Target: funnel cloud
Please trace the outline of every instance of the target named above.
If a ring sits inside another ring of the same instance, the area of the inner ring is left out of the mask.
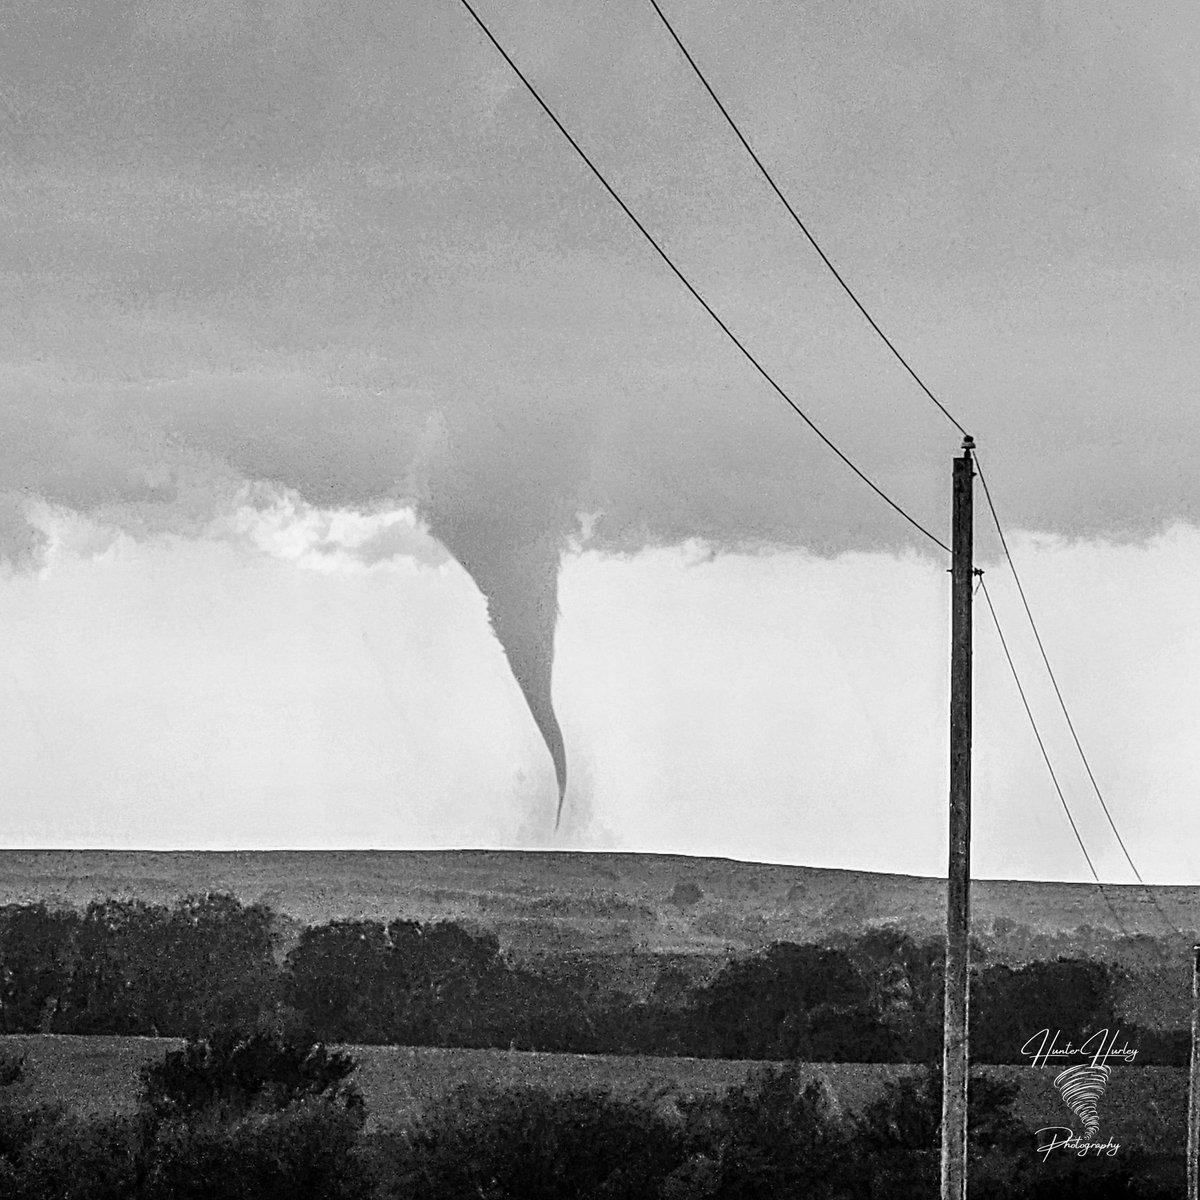
[[[50,548],[32,509],[56,504],[141,535],[205,536],[250,484],[267,484],[323,511],[412,509],[472,577],[553,765],[561,818],[568,763],[552,691],[559,568],[588,513],[587,548],[618,556],[699,538],[714,550],[921,553],[911,531],[813,440],[661,266],[456,6],[237,0],[201,6],[131,0],[15,5],[0,50],[0,154],[0,554],[15,570],[34,570]],[[756,146],[873,313],[973,434],[1009,526],[1075,537],[1146,538],[1173,520],[1200,521],[1192,464],[1200,437],[1200,408],[1183,402],[1200,373],[1194,297],[1200,205],[1194,166],[1200,28],[1192,5],[1107,0],[1050,13],[1043,3],[870,5],[851,17],[826,4],[750,3],[732,23],[726,5],[699,0],[678,27]],[[946,482],[958,435],[910,387],[789,224],[647,10],[516,0],[484,14],[638,214],[801,406],[889,495],[944,537]]]
[[[567,765],[564,741],[552,700],[552,685],[555,629],[558,615],[557,589],[561,550],[553,537],[526,546],[489,547],[490,552],[476,556],[475,538],[459,538],[450,533],[440,537],[486,596],[490,621],[553,762],[558,791],[556,829],[561,819],[567,784]],[[430,528],[435,532],[441,528],[436,519]]]

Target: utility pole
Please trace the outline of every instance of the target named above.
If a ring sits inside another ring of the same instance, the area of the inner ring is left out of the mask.
[[[1193,950],[1193,970],[1191,1042],[1189,1085],[1187,1161],[1187,1189],[1188,1200],[1200,1200],[1200,1095],[1197,1090],[1200,1086],[1200,945],[1194,945]]]
[[[952,581],[950,733],[949,854],[947,887],[941,1167],[941,1200],[966,1200],[967,1148],[969,937],[972,683],[973,491],[973,438],[965,436],[961,456],[953,461]]]

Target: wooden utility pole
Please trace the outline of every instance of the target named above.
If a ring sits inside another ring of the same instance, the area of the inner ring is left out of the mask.
[[[1197,1090],[1200,1086],[1200,944],[1193,947],[1193,970],[1191,1042],[1189,1088],[1187,1162],[1187,1189],[1188,1200],[1200,1200],[1200,1095]]]
[[[969,1057],[968,1042],[972,672],[973,503],[973,439],[968,436],[963,438],[963,454],[953,462],[952,584],[950,732],[949,863],[948,870],[945,981],[941,1167],[941,1200],[965,1200],[967,1177],[967,1102]]]

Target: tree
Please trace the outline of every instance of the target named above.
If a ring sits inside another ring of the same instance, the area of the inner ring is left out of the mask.
[[[279,974],[274,958],[274,914],[265,905],[245,905],[229,894],[208,893],[188,896],[177,902],[158,932],[166,957],[155,978],[158,989],[153,1005],[158,1033],[191,1038],[220,1027],[265,1028],[278,1006]]]
[[[306,1045],[264,1032],[247,1034],[226,1030],[207,1038],[190,1040],[182,1049],[168,1053],[164,1059],[143,1069],[141,1106],[158,1121],[213,1113],[223,1120],[235,1119],[250,1111],[279,1111],[304,1100],[321,1100],[354,1113],[362,1112],[362,1096],[349,1080],[357,1065],[350,1055],[329,1051],[324,1044]]]
[[[375,1042],[387,1040],[379,1015],[388,1011],[392,986],[388,978],[389,939],[383,925],[374,921],[337,921],[305,929],[287,958],[285,992],[287,1002],[300,1014],[300,1023],[308,1034],[320,1040],[335,1042]]]
[[[176,1121],[160,1126],[145,1153],[147,1170],[137,1200],[335,1200],[372,1200],[370,1179],[359,1154],[360,1125],[353,1114],[326,1103],[309,1099],[280,1110],[251,1112],[235,1122]]]
[[[1061,1030],[1065,1038],[1078,1044],[1099,1029],[1115,1027],[1111,973],[1104,963],[1062,958],[1054,962],[1035,962],[1016,970],[1003,966],[991,967],[973,980],[972,997],[973,1026],[972,1047],[976,1061],[998,1063],[1025,1062],[1020,1050],[1041,1029]]]
[[[886,1083],[882,1095],[871,1103],[855,1121],[852,1149],[860,1185],[866,1182],[865,1194],[893,1197],[897,1200],[921,1200],[937,1192],[940,1158],[942,1072],[940,1064]],[[980,1072],[972,1072],[968,1087],[968,1134],[972,1195],[983,1200],[1008,1200],[1024,1193],[1034,1160],[1030,1154],[1031,1134],[1010,1110],[1019,1089],[1017,1083],[993,1079]]]
[[[51,911],[41,902],[36,904],[10,905],[0,910],[0,1033],[32,1033],[41,1031],[53,1017],[68,988],[74,945],[79,926],[79,915],[72,910]]]
[[[840,1188],[846,1160],[847,1129],[834,1110],[831,1094],[823,1083],[806,1081],[796,1064],[759,1071],[747,1083],[729,1088],[721,1098],[703,1098],[683,1105],[691,1153],[685,1170],[676,1173],[677,1182],[686,1174],[689,1191],[675,1186],[668,1194],[719,1197],[723,1200],[772,1200],[779,1196],[830,1197],[845,1194]]]
[[[944,942],[938,938],[919,942],[895,926],[874,927],[846,946],[871,990],[871,1006],[894,1036],[894,1049],[898,1061],[931,1062],[940,1059],[944,997]]]
[[[426,1112],[412,1138],[392,1137],[389,1142],[397,1197],[443,1197],[447,1200],[573,1200],[638,1200],[656,1194],[656,1186],[683,1162],[686,1148],[682,1129],[642,1102],[617,1100],[606,1092],[580,1091],[562,1094],[541,1088],[490,1089],[461,1085]]]
[[[155,1011],[160,999],[161,979],[169,973],[169,947],[163,935],[167,912],[165,908],[131,900],[107,900],[90,902],[80,922],[74,944],[75,951],[70,983],[55,1028],[64,1032],[118,1035],[156,1035]]]
[[[879,1025],[870,1008],[870,990],[849,955],[844,950],[780,942],[758,956],[730,962],[712,982],[698,992],[693,1011],[702,1028],[709,1052],[730,1057],[761,1058],[812,1058],[815,1044],[828,1053],[836,1046],[846,1053],[867,1028]],[[835,1029],[840,1022],[846,1026],[846,1037],[838,1038]]]

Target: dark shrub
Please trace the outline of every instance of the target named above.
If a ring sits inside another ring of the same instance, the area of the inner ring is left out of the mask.
[[[64,997],[68,987],[74,943],[80,919],[73,911],[50,911],[43,903],[8,906],[0,910],[0,1033],[39,1032],[48,1024]]]
[[[872,1010],[870,988],[850,956],[839,949],[779,942],[757,956],[731,961],[707,986],[697,992],[693,1009],[694,1039],[707,1054],[725,1057],[760,1059],[814,1059],[816,1049],[837,1061],[861,1059],[863,1052],[857,1048],[865,1036],[873,1052],[889,1044],[889,1035]]]
[[[886,1082],[883,1093],[854,1122],[854,1157],[858,1182],[867,1188],[866,1194],[916,1200],[937,1194],[940,1171],[941,1066]],[[1010,1110],[1019,1085],[977,1073],[970,1078],[968,1100],[968,1133],[972,1200],[1004,1200],[1025,1194],[1035,1163],[1032,1135]]]
[[[309,1098],[280,1111],[257,1111],[231,1123],[200,1120],[169,1122],[158,1127],[147,1153],[149,1167],[141,1196],[148,1200],[365,1200],[370,1195],[368,1177],[355,1151],[360,1125],[353,1114],[321,1100]]]
[[[207,1039],[190,1040],[183,1049],[169,1053],[164,1059],[143,1069],[142,1107],[160,1121],[212,1111],[231,1119],[252,1110],[279,1111],[294,1103],[310,1099],[322,1100],[352,1113],[362,1114],[362,1099],[356,1087],[346,1081],[358,1064],[347,1054],[329,1051],[323,1044],[305,1045],[265,1033],[244,1034],[226,1031]]]
[[[215,892],[181,898],[164,918],[157,937],[161,954],[150,984],[158,990],[151,1003],[152,1020],[159,1036],[197,1037],[208,1030],[221,1027],[267,1028],[278,1003],[279,973],[274,960],[275,939],[274,914],[263,905],[244,906],[234,896]]]
[[[426,1113],[413,1136],[394,1135],[389,1150],[399,1198],[433,1197],[449,1200],[602,1200],[643,1200],[654,1195],[658,1184],[685,1160],[686,1148],[681,1123],[658,1114],[645,1102],[621,1102],[601,1092],[576,1092],[563,1095],[539,1088],[496,1090],[461,1085]]]
[[[12,1200],[126,1200],[137,1195],[139,1138],[136,1120],[119,1117],[84,1119],[52,1105],[18,1114],[0,1109],[0,1195]]]
[[[697,903],[704,897],[703,890],[693,881],[680,881],[675,884],[668,898],[668,902],[678,907],[688,907]]]
[[[0,1087],[11,1086],[24,1081],[26,1070],[26,1055],[13,1053],[5,1050],[0,1050]]]
[[[387,1014],[389,996],[386,984],[390,948],[386,928],[376,921],[336,921],[304,930],[296,946],[288,953],[285,992],[287,1003],[303,1016],[306,1029],[321,1040],[344,1042],[376,1042],[385,1040],[381,1014]]]
[[[168,952],[164,937],[167,909],[133,900],[104,900],[89,903],[76,932],[73,968],[64,999],[55,1022],[55,1031],[115,1035],[151,1035],[156,1033],[155,1010],[161,995],[159,978],[166,967]]]
[[[1102,962],[1061,958],[1053,962],[1034,962],[1016,970],[996,965],[977,975],[972,982],[972,1052],[977,1062],[1018,1063],[1026,1061],[1021,1052],[1025,1043],[1041,1029],[1060,1030],[1078,1044],[1096,1031],[1115,1026],[1112,971]]]
[[[706,1098],[685,1106],[690,1155],[686,1164],[676,1172],[666,1195],[683,1197],[685,1181],[692,1195],[719,1197],[730,1200],[772,1200],[779,1196],[823,1197],[837,1195],[846,1160],[847,1132],[836,1114],[828,1090],[822,1083],[804,1081],[801,1070],[793,1064],[756,1073],[746,1084],[732,1087],[720,1099]]]

